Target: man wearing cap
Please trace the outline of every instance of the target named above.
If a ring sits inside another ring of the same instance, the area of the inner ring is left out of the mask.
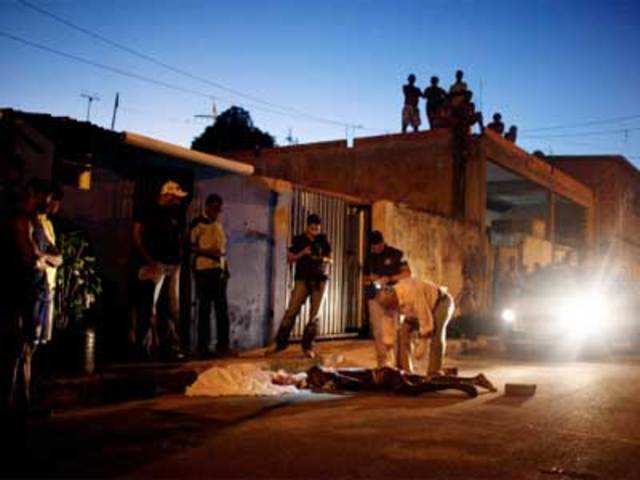
[[[315,214],[310,214],[307,219],[305,232],[294,237],[286,258],[290,264],[295,264],[295,278],[294,287],[291,292],[289,305],[278,330],[275,341],[268,348],[267,353],[271,354],[287,349],[289,342],[289,338],[297,317],[302,307],[310,297],[311,303],[309,313],[309,321],[303,332],[302,347],[305,356],[314,358],[313,342],[317,334],[319,313],[324,299],[328,278],[328,268],[331,262],[331,246],[326,236],[322,232],[321,218]]]
[[[428,355],[428,375],[441,375],[446,345],[446,331],[447,325],[452,317],[455,307],[453,299],[446,289],[431,282],[423,281],[412,277],[402,279],[390,288],[383,289],[376,298],[382,307],[388,310],[396,312],[401,315],[402,319],[399,335],[399,368],[414,373],[418,363]]]
[[[373,333],[378,365],[380,367],[388,366],[393,367],[398,363],[394,359],[397,334],[399,323],[398,313],[394,311],[386,311],[375,299],[379,287],[391,286],[401,279],[411,275],[409,267],[403,256],[403,252],[386,244],[380,231],[372,231],[369,236],[370,251],[365,261],[364,270],[366,289],[368,300],[369,320]]]
[[[163,354],[178,358],[182,357],[176,325],[179,320],[180,270],[183,254],[184,211],[181,204],[187,194],[175,181],[167,181],[162,187],[154,203],[144,210],[137,212],[133,226],[133,243],[141,266],[136,273],[141,285],[141,292],[138,337],[146,354],[152,354],[157,347],[161,347]],[[165,281],[169,282],[168,287],[169,318],[164,329],[161,342],[158,336],[157,305]]]

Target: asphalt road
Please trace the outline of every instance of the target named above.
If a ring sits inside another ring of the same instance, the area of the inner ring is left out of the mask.
[[[21,471],[26,476],[164,478],[168,477],[199,478],[381,478],[504,479],[640,479],[640,358],[611,359],[595,363],[523,363],[475,358],[457,362],[462,374],[483,371],[501,388],[498,394],[484,394],[472,400],[458,394],[431,394],[416,398],[366,394],[344,396],[305,394],[275,398],[190,398],[175,396],[53,415],[52,419],[33,422],[31,434],[31,458]],[[505,382],[537,383],[539,391],[530,399],[504,397],[501,392]]]

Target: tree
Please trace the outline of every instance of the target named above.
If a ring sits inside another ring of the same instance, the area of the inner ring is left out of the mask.
[[[275,143],[273,136],[255,127],[248,111],[235,105],[220,114],[213,125],[206,128],[204,132],[192,141],[191,149],[208,153],[226,153],[234,151],[274,147]]]

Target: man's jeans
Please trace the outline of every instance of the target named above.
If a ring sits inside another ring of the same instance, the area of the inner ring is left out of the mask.
[[[442,368],[446,347],[446,328],[453,315],[455,308],[453,298],[447,292],[444,297],[438,301],[433,311],[434,329],[431,335],[427,337],[418,336],[418,326],[417,319],[411,318],[404,318],[399,330],[398,345],[399,367],[408,372],[414,373],[418,365],[428,358],[427,374],[433,374],[439,372]]]
[[[162,333],[162,341],[164,348],[175,348],[180,344],[176,328],[180,313],[180,265],[161,264],[159,274],[141,279],[142,283],[141,314],[141,331],[142,345],[146,352],[150,353],[161,345],[158,330],[158,322],[157,307],[164,282],[168,281],[168,293],[169,315]],[[143,272],[146,267],[142,267],[139,278],[144,276]]]
[[[285,349],[288,345],[291,332],[295,324],[295,320],[306,301],[310,297],[311,303],[309,317],[309,321],[304,330],[302,342],[302,346],[304,350],[310,350],[313,346],[313,342],[317,334],[318,328],[318,315],[324,299],[326,290],[326,281],[312,281],[296,280],[292,290],[288,308],[283,318],[276,337],[276,342],[279,349]]]
[[[209,351],[211,340],[211,312],[212,302],[215,310],[217,339],[216,350],[221,351],[228,350],[230,345],[230,329],[228,313],[227,295],[226,291],[227,287],[226,273],[220,268],[215,269],[197,270],[195,274],[196,291],[198,299],[198,335],[197,342],[199,353],[205,353]]]

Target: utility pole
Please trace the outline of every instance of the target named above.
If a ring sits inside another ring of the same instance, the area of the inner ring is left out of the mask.
[[[115,126],[117,112],[119,105],[119,92],[117,92],[115,98],[113,111],[111,125],[111,130],[114,130]]]
[[[213,98],[212,101],[212,109],[210,114],[198,114],[194,115],[194,118],[203,119],[211,119],[213,125],[218,116],[217,107],[215,102],[215,98]]]
[[[292,134],[292,130],[290,127],[288,130],[288,134],[285,138],[285,142],[286,141],[288,145],[295,145],[298,143],[298,139],[293,137]]]
[[[353,146],[353,142],[355,135],[355,130],[364,128],[363,125],[357,124],[347,124],[349,125],[345,125],[345,135],[348,148],[349,147]]]
[[[90,118],[91,108],[93,101],[99,101],[100,99],[97,94],[81,93],[81,97],[86,98],[88,102],[87,107],[87,112],[86,121],[89,122]]]

